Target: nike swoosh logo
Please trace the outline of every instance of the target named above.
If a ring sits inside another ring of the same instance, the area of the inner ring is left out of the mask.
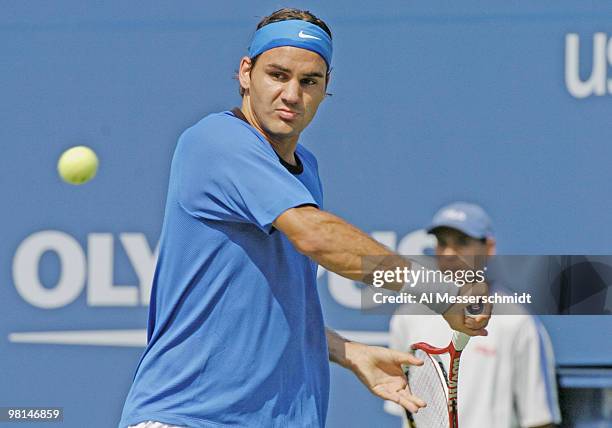
[[[301,30],[298,34],[298,37],[306,39],[312,39],[321,40],[321,39],[315,36],[310,35],[305,33],[302,31]]]

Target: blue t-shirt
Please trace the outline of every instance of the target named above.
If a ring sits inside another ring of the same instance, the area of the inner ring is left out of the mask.
[[[272,222],[287,209],[306,204],[322,207],[322,191],[315,157],[300,144],[295,151],[303,166],[302,173],[289,171],[263,136],[246,122],[228,111],[208,116],[182,134],[173,157],[165,215],[149,310],[148,344],[142,356],[124,406],[120,427],[149,420],[193,427],[324,427],[329,391],[329,364],[324,325],[316,284],[316,263],[298,252],[286,237],[272,227]]]

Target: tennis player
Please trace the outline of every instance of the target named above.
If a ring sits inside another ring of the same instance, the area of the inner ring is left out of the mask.
[[[553,355],[550,340],[543,326],[533,317],[528,315],[517,306],[511,312],[507,306],[504,312],[519,313],[523,315],[503,315],[493,316],[488,325],[489,336],[485,337],[473,337],[464,351],[461,360],[458,394],[458,404],[459,426],[473,428],[551,427],[556,423],[561,423],[557,398]],[[442,208],[434,217],[427,230],[437,237],[436,254],[440,270],[481,269],[485,266],[487,257],[495,255],[496,246],[489,216],[479,205],[457,202]],[[412,343],[426,342],[436,346],[445,346],[450,340],[452,333],[447,325],[436,316],[405,314],[412,309],[422,312],[427,308],[401,307],[390,322],[390,346],[394,349],[406,351]],[[404,410],[393,403],[386,402],[385,409],[404,418],[404,427],[408,426]]]
[[[125,402],[120,426],[156,427],[183,426],[207,428],[230,427],[324,427],[326,418],[329,390],[329,359],[353,371],[371,392],[415,412],[425,404],[408,392],[400,365],[421,363],[409,354],[347,341],[324,326],[316,284],[317,263],[353,279],[363,280],[361,256],[393,254],[358,229],[322,209],[322,190],[315,157],[298,140],[301,132],[307,127],[326,95],[332,59],[332,38],[328,26],[309,12],[285,8],[261,20],[250,44],[248,56],[241,59],[238,76],[242,98],[241,108],[210,115],[182,133],[173,158],[163,227],[149,310],[148,342]],[[464,317],[462,306],[431,306],[455,328],[471,335],[486,334],[487,315],[474,320]]]

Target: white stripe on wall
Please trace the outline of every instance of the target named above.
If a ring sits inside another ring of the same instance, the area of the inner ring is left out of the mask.
[[[145,328],[141,330],[94,330],[60,331],[18,332],[9,334],[8,340],[13,343],[44,344],[67,345],[108,346],[133,347],[145,347],[147,336]],[[338,333],[348,339],[371,345],[387,345],[389,340],[389,334],[386,332],[347,330],[339,330]]]

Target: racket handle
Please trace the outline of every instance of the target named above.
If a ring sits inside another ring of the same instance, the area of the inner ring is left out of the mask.
[[[469,335],[454,330],[452,341],[453,345],[457,351],[462,351],[467,345],[470,339]],[[475,317],[480,314],[484,311],[484,305],[480,304],[475,304],[471,305],[468,305],[464,310],[466,316],[471,317]]]
[[[470,336],[464,333],[456,331],[453,331],[452,343],[453,343],[454,348],[458,351],[462,351],[467,345],[470,339]]]

